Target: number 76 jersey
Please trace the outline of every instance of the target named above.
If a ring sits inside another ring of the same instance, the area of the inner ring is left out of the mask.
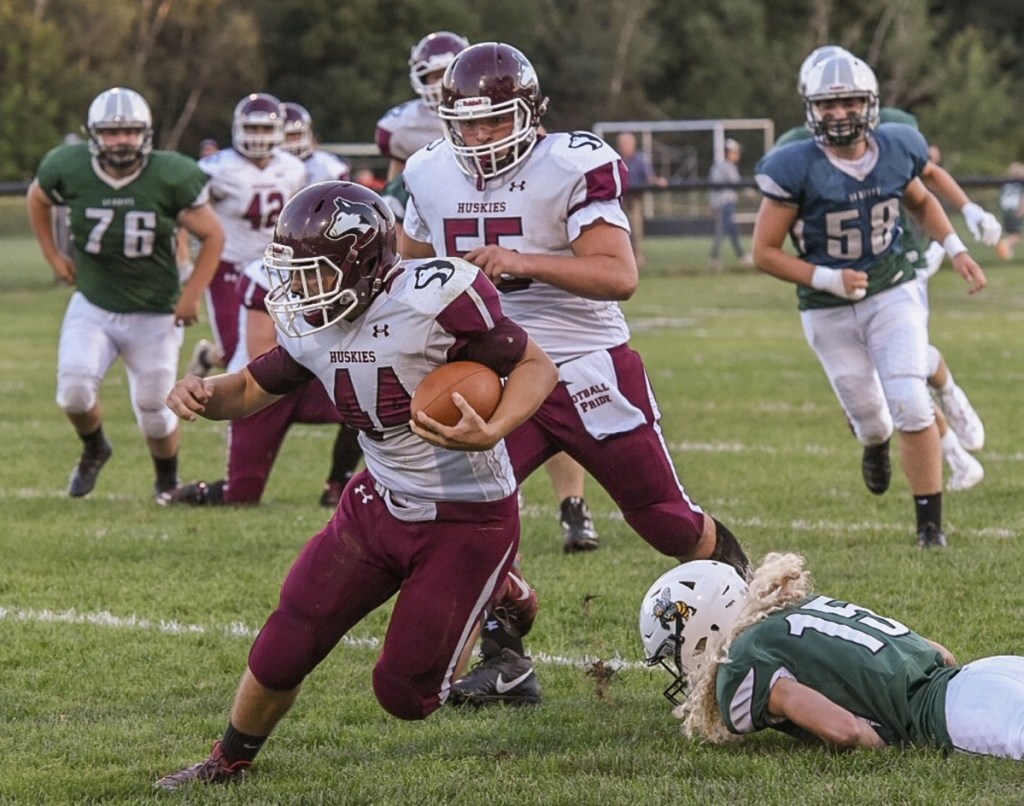
[[[780,721],[767,711],[772,685],[781,677],[795,679],[849,711],[879,725],[879,733],[886,741],[950,745],[945,719],[945,697],[948,681],[960,667],[946,667],[935,647],[900,622],[883,617],[866,608],[815,594],[801,603],[776,612],[739,635],[729,648],[729,659],[717,671],[717,700],[727,726],[733,733],[746,733],[774,726]]]

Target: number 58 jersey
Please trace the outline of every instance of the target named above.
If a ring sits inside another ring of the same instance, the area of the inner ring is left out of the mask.
[[[482,191],[459,167],[447,142],[441,139],[415,153],[406,164],[404,178],[410,197],[404,224],[406,233],[414,240],[431,244],[436,255],[462,256],[476,247],[494,244],[526,254],[573,256],[572,243],[586,227],[600,220],[628,231],[629,226],[620,201],[627,184],[627,171],[618,154],[596,135],[586,132],[552,133],[539,138],[528,158],[514,169],[489,180]],[[549,284],[527,279],[499,283],[504,313],[521,325],[557,364],[602,349],[612,348],[629,341],[629,330],[617,302],[587,299]]]

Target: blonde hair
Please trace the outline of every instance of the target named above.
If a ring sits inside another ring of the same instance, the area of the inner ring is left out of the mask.
[[[704,652],[704,660],[688,680],[689,692],[686,700],[674,710],[673,714],[683,721],[682,730],[689,738],[701,738],[714,744],[739,738],[728,730],[718,706],[716,692],[716,680],[719,667],[728,660],[728,651],[735,638],[760,621],[796,602],[806,598],[812,589],[810,574],[805,568],[805,559],[800,555],[789,553],[769,553],[755,571],[749,584],[746,600],[731,628],[710,640]]]

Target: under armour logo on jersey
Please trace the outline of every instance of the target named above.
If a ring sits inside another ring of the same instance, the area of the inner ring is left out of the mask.
[[[455,266],[447,260],[434,260],[415,268],[415,275],[414,288],[421,289],[436,281],[442,286],[446,285],[452,278],[455,272]]]
[[[348,236],[353,236],[357,241],[373,228],[366,222],[374,220],[374,212],[369,205],[358,202],[351,202],[345,199],[336,197],[334,200],[335,212],[330,223],[325,232],[325,237],[332,240],[338,241]]]
[[[604,145],[603,141],[594,134],[587,132],[572,132],[570,135],[570,142],[568,147],[571,149],[577,148],[588,147],[592,150],[598,150]]]
[[[367,492],[366,484],[362,484],[354,489],[354,492],[360,495],[362,499],[362,503],[365,504],[374,499],[373,495]]]
[[[381,336],[386,337],[390,336],[389,329],[389,324],[380,325],[374,324],[372,334],[375,339]]]
[[[525,191],[526,182],[525,180],[517,182],[513,181],[509,183],[509,190],[514,191],[518,190]]]

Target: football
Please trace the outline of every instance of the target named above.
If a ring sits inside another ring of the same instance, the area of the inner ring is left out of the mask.
[[[484,420],[489,419],[497,407],[502,394],[502,385],[499,376],[487,366],[473,361],[455,361],[436,368],[427,375],[413,393],[410,409],[413,420],[420,410],[443,425],[454,426],[463,415],[451,398],[452,392],[459,392]]]

